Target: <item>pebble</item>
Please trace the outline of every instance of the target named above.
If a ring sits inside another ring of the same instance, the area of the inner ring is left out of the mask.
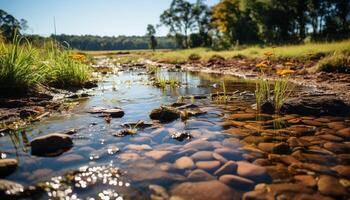
[[[9,175],[15,171],[18,165],[18,161],[15,159],[7,158],[3,158],[5,159],[0,159],[0,177],[3,178]]]
[[[266,168],[259,166],[243,161],[238,161],[237,164],[238,166],[237,171],[237,175],[241,176],[242,177],[250,179],[256,182],[257,183],[263,183],[261,182],[267,183],[271,182],[271,178],[269,174],[267,172]]]
[[[222,175],[224,176],[220,176],[219,181],[220,181],[233,188],[237,189],[248,190],[253,188],[254,184],[255,183],[251,180],[241,177],[234,175]]]
[[[50,153],[60,151],[71,148],[73,145],[72,137],[66,134],[56,133],[52,133],[46,135],[37,137],[33,139],[30,143],[31,149],[33,155],[45,155],[46,153]]]
[[[146,152],[145,155],[152,158],[157,161],[166,159],[170,156],[172,152],[170,151],[154,150],[152,151]]]
[[[212,172],[216,170],[220,167],[220,162],[218,161],[199,161],[194,164],[198,167],[196,168],[202,169],[209,172]]]
[[[189,173],[188,177],[187,175],[188,180],[192,182],[205,181],[215,180],[216,178],[207,172],[201,169],[196,169]]]
[[[237,172],[237,167],[238,167],[236,163],[237,162],[231,161],[229,161],[227,162],[217,170],[214,173],[215,176],[220,176],[226,174],[236,174]]]
[[[194,167],[194,163],[192,159],[189,157],[185,156],[183,157],[182,157],[176,160],[175,162],[175,166],[179,169],[193,169]]]
[[[333,196],[337,196],[342,197],[340,196],[345,196],[347,193],[346,189],[340,184],[337,178],[331,176],[325,175],[321,175],[317,184],[318,185],[318,189],[321,194],[326,195]]]
[[[174,187],[171,191],[172,196],[175,196],[184,200],[202,200],[206,199],[215,200],[226,200],[239,199],[239,194],[226,185],[219,181],[215,180],[211,181],[195,182],[188,182],[182,183]]]

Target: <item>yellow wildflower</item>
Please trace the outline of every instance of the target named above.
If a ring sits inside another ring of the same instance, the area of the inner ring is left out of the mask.
[[[263,61],[261,62],[257,64],[256,63],[256,67],[261,68],[267,68],[268,66],[268,65],[267,61]]]
[[[270,56],[274,55],[272,51],[267,51],[269,52],[265,52],[264,55],[268,57],[272,57]]]
[[[281,70],[277,70],[276,74],[277,72],[277,75],[284,76],[282,75],[287,75],[295,73],[295,71],[293,70],[288,69],[285,69]]]

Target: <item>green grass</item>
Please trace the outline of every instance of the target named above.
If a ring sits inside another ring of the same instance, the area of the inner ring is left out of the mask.
[[[91,68],[81,60],[77,60],[71,57],[72,53],[71,51],[61,49],[52,44],[51,48],[33,48],[29,42],[24,42],[17,38],[13,42],[13,44],[0,43],[0,85],[4,88],[20,88],[27,89],[34,88],[39,85],[51,85],[61,87],[82,87],[91,79]]]
[[[264,53],[270,51],[274,52],[274,58],[281,58],[310,59],[318,59],[324,56],[329,55],[337,51],[342,51],[350,49],[350,40],[344,40],[344,41],[328,43],[310,43],[298,45],[290,45],[274,47],[249,46],[247,47],[242,46],[235,49],[236,50],[215,51],[205,48],[200,48],[168,51],[158,51],[154,52],[146,51],[135,51],[135,53],[155,61],[160,61],[172,63],[182,63],[187,62],[189,57],[193,57],[190,55],[195,55],[199,57],[203,61],[207,61],[216,54],[223,57],[226,59],[236,57],[260,58],[264,56]]]
[[[316,67],[317,71],[332,72],[342,73],[346,73],[350,74],[350,51],[344,51],[342,52],[336,52],[333,54],[326,57],[319,61],[319,62]]]
[[[33,48],[28,44],[22,47],[18,44],[21,42],[20,39],[16,39],[13,45],[6,45],[3,43],[1,43],[0,48],[0,84],[2,87],[25,88],[33,87],[35,85],[40,84],[44,82],[46,78],[46,70],[42,62],[39,62],[40,54],[38,50]]]

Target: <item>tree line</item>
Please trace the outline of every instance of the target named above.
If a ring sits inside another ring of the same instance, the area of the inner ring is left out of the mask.
[[[323,40],[334,40],[348,38],[350,37],[350,0],[222,0],[217,4],[212,7],[208,7],[203,0],[197,0],[194,4],[184,0],[173,0],[169,8],[162,13],[160,17],[160,24],[169,28],[169,36],[173,37],[179,46],[186,48],[201,46],[220,48],[228,48],[234,45],[240,44],[263,43],[263,44],[298,43],[308,40],[312,40],[316,41]]]

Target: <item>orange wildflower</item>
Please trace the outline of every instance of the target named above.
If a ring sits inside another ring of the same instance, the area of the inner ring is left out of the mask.
[[[267,51],[269,52],[265,52],[264,55],[268,57],[272,57],[270,56],[274,55],[272,51]]]
[[[267,61],[263,61],[261,62],[257,64],[256,63],[256,67],[261,68],[267,68],[268,66],[268,65]]]
[[[277,70],[276,74],[277,72],[277,75],[284,76],[282,75],[287,75],[295,73],[295,71],[293,70],[288,69],[285,69],[281,70]]]

